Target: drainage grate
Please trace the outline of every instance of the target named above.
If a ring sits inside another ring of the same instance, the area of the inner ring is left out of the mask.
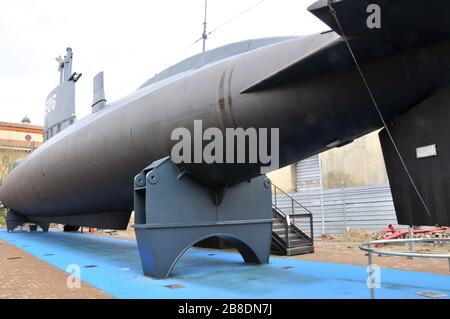
[[[424,296],[430,298],[441,298],[446,297],[449,295],[447,294],[438,292],[430,291],[421,291],[416,293],[419,295]]]
[[[95,268],[99,266],[96,265],[85,265],[84,268]]]
[[[169,285],[163,286],[170,289],[177,289],[184,288],[185,286],[177,284],[173,284]]]
[[[7,260],[11,260],[22,259],[22,257],[18,256],[14,256],[16,257],[8,257]]]

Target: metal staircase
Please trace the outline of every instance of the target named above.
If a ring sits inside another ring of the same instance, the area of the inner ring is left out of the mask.
[[[272,253],[290,256],[295,255],[310,253],[314,252],[313,231],[313,216],[311,212],[292,197],[283,191],[278,187],[272,184],[272,207],[273,215],[272,238]]]

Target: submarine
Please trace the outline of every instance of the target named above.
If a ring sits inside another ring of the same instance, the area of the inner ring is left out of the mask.
[[[265,163],[210,163],[191,161],[176,163],[169,157],[174,146],[173,131],[180,127],[195,134],[195,121],[201,121],[203,129],[215,128],[221,131],[231,128],[277,129],[278,169],[332,148],[343,146],[364,135],[380,129],[380,139],[399,223],[407,225],[450,225],[450,167],[450,129],[447,124],[450,119],[450,22],[450,3],[445,0],[375,0],[371,1],[349,0],[331,1],[319,0],[307,9],[328,25],[330,30],[307,36],[267,38],[239,42],[204,52],[177,63],[152,78],[126,97],[107,104],[105,97],[102,72],[94,78],[94,96],[91,114],[79,120],[74,115],[75,84],[81,75],[72,72],[72,50],[68,49],[65,59],[59,59],[60,83],[48,96],[45,107],[45,143],[11,171],[0,187],[0,200],[8,210],[9,229],[25,222],[35,222],[47,231],[50,223],[113,229],[126,229],[133,210],[137,213],[135,226],[144,272],[155,277],[166,277],[184,251],[199,240],[218,234],[235,243],[246,261],[260,263],[268,262],[271,222],[270,188],[261,170]],[[368,23],[379,9],[380,25]],[[367,10],[375,4],[376,11]]]

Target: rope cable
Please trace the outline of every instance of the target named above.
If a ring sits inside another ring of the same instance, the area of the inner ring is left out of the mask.
[[[212,30],[207,33],[208,36],[225,26],[230,23],[237,19],[246,13],[250,11],[264,2],[266,0],[260,0],[241,12],[235,16],[216,27]]]
[[[198,43],[198,41],[202,39],[203,38],[200,38],[190,44],[169,57],[154,67],[149,71],[146,71],[142,73],[131,82],[119,90],[112,94],[109,98],[116,96],[120,93],[134,85],[139,81],[142,81],[142,76],[147,75],[156,71],[161,67],[163,66],[189,49],[193,46]]]
[[[204,39],[205,35],[203,35],[187,46],[165,60],[156,66],[152,68],[150,72],[146,71],[147,72],[141,74],[137,77],[131,82],[117,91],[115,93],[111,94],[109,98],[116,96],[137,83],[139,81],[141,81],[143,76],[149,73],[152,73],[160,68],[189,49],[200,41]],[[230,19],[226,21],[207,33],[206,37],[232,22],[261,4],[266,0],[260,0]]]

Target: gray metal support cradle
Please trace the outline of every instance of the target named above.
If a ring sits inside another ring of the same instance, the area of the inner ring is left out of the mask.
[[[43,231],[47,232],[49,228],[49,223],[32,221],[26,217],[15,212],[11,210],[8,210],[6,216],[6,220],[7,232],[12,232],[18,227],[27,223],[33,222],[34,223],[40,226]]]
[[[135,231],[144,274],[156,278],[164,278],[168,277],[175,264],[184,253],[197,242],[213,236],[218,236],[230,242],[241,254],[245,262],[259,264],[268,263],[270,255],[272,220],[271,186],[269,180],[264,176],[260,176],[253,179],[219,191],[208,188],[197,183],[182,172],[167,157],[153,163],[136,176],[134,181]]]

